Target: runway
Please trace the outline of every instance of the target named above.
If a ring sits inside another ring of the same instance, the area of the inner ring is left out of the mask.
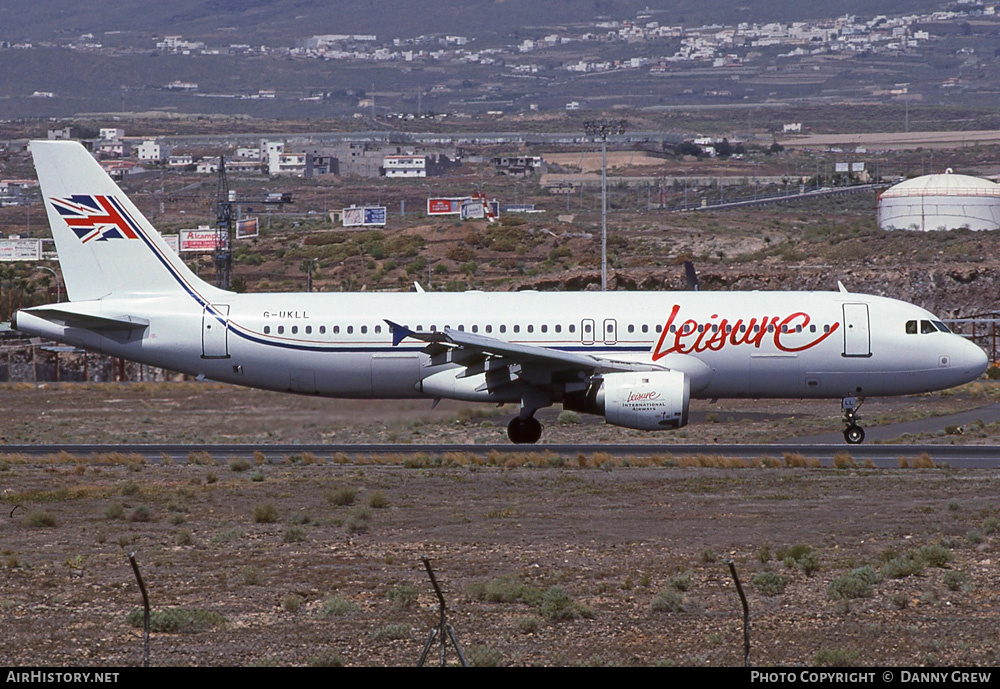
[[[925,454],[936,464],[959,468],[1000,468],[1000,445],[932,445],[870,444],[853,446],[845,444],[800,444],[785,442],[774,444],[630,444],[626,445],[576,444],[565,445],[553,444],[524,445],[398,444],[147,444],[113,445],[77,444],[7,445],[0,447],[0,455],[18,455],[40,458],[62,453],[82,457],[117,454],[135,454],[153,462],[167,458],[176,462],[187,462],[193,453],[207,453],[219,462],[236,457],[250,457],[259,452],[271,463],[309,454],[325,460],[341,455],[352,460],[376,458],[390,456],[441,455],[456,453],[477,455],[529,453],[572,458],[602,453],[618,458],[659,456],[684,457],[710,456],[750,460],[764,457],[780,460],[787,454],[818,460],[823,466],[833,466],[835,456],[846,454],[858,464],[871,463],[878,468],[897,468],[902,457],[910,461]]]

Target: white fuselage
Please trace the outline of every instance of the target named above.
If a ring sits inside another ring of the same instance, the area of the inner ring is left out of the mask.
[[[65,327],[22,311],[17,316],[17,329],[155,366],[252,387],[344,398],[406,398],[439,396],[421,391],[421,380],[457,364],[432,364],[424,343],[408,339],[394,346],[387,319],[424,333],[451,328],[507,341],[619,360],[657,364],[689,372],[692,358],[704,366],[692,376],[692,398],[764,397],[831,398],[909,394],[947,388],[978,377],[986,363],[981,349],[957,335],[937,330],[921,333],[920,323],[937,321],[927,310],[897,300],[844,292],[707,292],[465,293],[368,293],[228,294],[206,306],[196,294],[73,303],[76,310],[99,316],[141,315],[149,327],[129,333]],[[915,323],[917,332],[908,332],[907,323]]]

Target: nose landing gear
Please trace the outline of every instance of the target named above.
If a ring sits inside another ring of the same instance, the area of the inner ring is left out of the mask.
[[[858,410],[863,403],[863,398],[859,403],[853,396],[849,396],[842,399],[843,422],[847,425],[843,434],[846,442],[850,444],[861,444],[865,438],[865,432],[862,426],[858,424],[859,417]]]

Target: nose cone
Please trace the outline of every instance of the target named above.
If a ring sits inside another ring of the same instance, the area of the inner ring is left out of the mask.
[[[956,344],[955,350],[952,356],[952,365],[955,370],[963,374],[963,380],[967,382],[979,378],[987,368],[989,363],[986,353],[976,344],[967,340],[961,339]]]

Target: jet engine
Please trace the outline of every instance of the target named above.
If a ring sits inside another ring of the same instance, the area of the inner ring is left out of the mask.
[[[664,430],[680,428],[687,425],[690,393],[690,381],[682,371],[657,371],[653,372],[629,372],[605,374],[600,382],[592,386],[588,392],[565,396],[564,408],[582,412],[603,415],[610,424],[641,430]]]

